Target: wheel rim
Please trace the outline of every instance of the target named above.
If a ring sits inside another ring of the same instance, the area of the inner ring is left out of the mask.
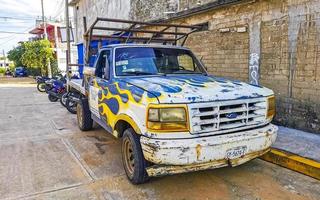
[[[125,166],[131,178],[134,172],[134,160],[133,146],[129,138],[125,138],[124,141],[123,147],[124,161]]]
[[[82,113],[82,109],[80,105],[78,105],[77,108],[77,113],[78,123],[81,128],[82,126],[82,120],[83,122],[82,117],[83,117]]]
[[[45,90],[45,84],[40,84],[40,90]]]

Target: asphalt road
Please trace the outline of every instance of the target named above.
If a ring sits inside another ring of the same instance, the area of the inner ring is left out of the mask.
[[[0,199],[131,199],[183,199],[187,200],[198,199],[246,199],[250,200],[265,199],[286,199],[290,200],[301,199],[320,200],[320,181],[257,159],[235,168],[227,168],[156,178],[143,185],[135,186],[130,184],[126,178],[122,165],[120,154],[120,143],[102,129],[97,126],[94,131],[84,133],[78,130],[75,115],[70,114],[58,103],[49,102],[46,95],[38,92],[34,85],[11,85],[0,85]]]

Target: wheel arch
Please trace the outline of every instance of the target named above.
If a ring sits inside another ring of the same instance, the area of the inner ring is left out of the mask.
[[[121,138],[123,135],[123,133],[126,129],[131,127],[137,134],[141,135],[141,131],[140,129],[134,120],[129,116],[125,114],[122,114],[118,116],[113,129],[114,131],[113,135],[118,138]]]

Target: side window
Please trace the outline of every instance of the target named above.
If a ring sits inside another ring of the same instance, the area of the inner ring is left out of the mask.
[[[109,67],[111,64],[111,57],[110,55],[111,51],[109,50],[103,50],[105,51],[101,51],[101,52],[98,59],[96,66],[95,76],[101,78],[105,79],[109,79],[109,72],[110,68]]]
[[[182,55],[178,56],[179,67],[180,66],[184,68],[184,69],[194,71],[194,62],[192,57],[188,55]]]

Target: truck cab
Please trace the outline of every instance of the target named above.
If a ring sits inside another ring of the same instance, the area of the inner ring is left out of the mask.
[[[151,177],[230,166],[234,167],[267,153],[276,138],[278,128],[271,123],[275,113],[275,99],[273,91],[264,87],[234,80],[230,80],[208,74],[203,64],[188,48],[168,45],[148,44],[117,44],[101,48],[94,67],[84,67],[85,91],[77,106],[77,117],[79,128],[83,131],[91,130],[94,121],[115,137],[122,140],[122,155],[123,165],[128,178],[133,184],[144,183]]]

